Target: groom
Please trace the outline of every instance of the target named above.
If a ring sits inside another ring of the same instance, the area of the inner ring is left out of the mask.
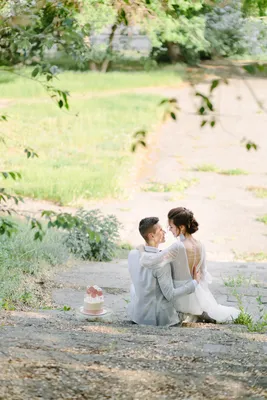
[[[169,326],[179,323],[178,315],[172,303],[177,297],[186,295],[194,292],[200,278],[199,272],[194,271],[194,280],[190,280],[178,288],[174,289],[171,273],[171,267],[169,263],[164,267],[156,267],[152,269],[140,266],[140,253],[138,249],[130,251],[128,258],[128,267],[132,281],[131,290],[131,300],[128,309],[128,315],[131,320],[137,324]],[[165,242],[165,233],[161,226],[157,217],[143,218],[139,224],[139,231],[145,241],[145,252],[159,252],[158,245]]]

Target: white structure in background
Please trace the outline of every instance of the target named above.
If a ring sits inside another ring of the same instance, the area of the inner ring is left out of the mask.
[[[152,48],[151,42],[147,36],[143,35],[138,27],[130,27],[120,26],[116,29],[112,43],[113,50],[120,52],[127,51],[135,51],[140,53],[145,56],[149,55]],[[101,33],[96,33],[90,36],[90,41],[91,46],[106,45],[108,44],[111,31],[111,27],[104,29]]]

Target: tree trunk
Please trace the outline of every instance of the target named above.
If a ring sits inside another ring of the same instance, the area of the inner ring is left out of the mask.
[[[168,42],[166,43],[168,51],[168,56],[170,60],[171,63],[176,63],[181,60],[181,55],[180,48],[178,44],[173,42]]]
[[[116,21],[112,26],[110,35],[109,36],[107,51],[107,56],[105,60],[103,62],[101,68],[101,72],[105,73],[109,70],[108,69],[110,66],[111,61],[109,57],[112,55],[113,47],[113,42],[114,36],[118,26]]]
[[[98,71],[97,64],[95,62],[91,61],[89,63],[89,69],[92,71]]]

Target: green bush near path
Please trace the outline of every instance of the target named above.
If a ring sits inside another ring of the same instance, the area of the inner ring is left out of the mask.
[[[57,266],[66,262],[69,256],[69,252],[64,242],[64,235],[60,232],[49,229],[42,242],[34,240],[34,233],[26,224],[19,224],[18,232],[13,234],[11,238],[5,235],[0,236],[0,308],[11,310],[17,307],[28,306],[38,306],[44,304],[45,300],[42,291],[42,285],[49,275]]]

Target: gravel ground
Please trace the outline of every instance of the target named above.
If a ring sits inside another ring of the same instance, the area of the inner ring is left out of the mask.
[[[126,321],[108,322],[92,322],[80,317],[76,311],[65,312],[53,310],[38,312],[7,312],[1,314],[0,339],[1,343],[0,360],[0,400],[71,399],[115,399],[139,400],[148,399],[158,400],[169,399],[267,399],[267,335],[247,332],[246,328],[235,325],[191,324],[186,327],[165,328],[138,326]]]

